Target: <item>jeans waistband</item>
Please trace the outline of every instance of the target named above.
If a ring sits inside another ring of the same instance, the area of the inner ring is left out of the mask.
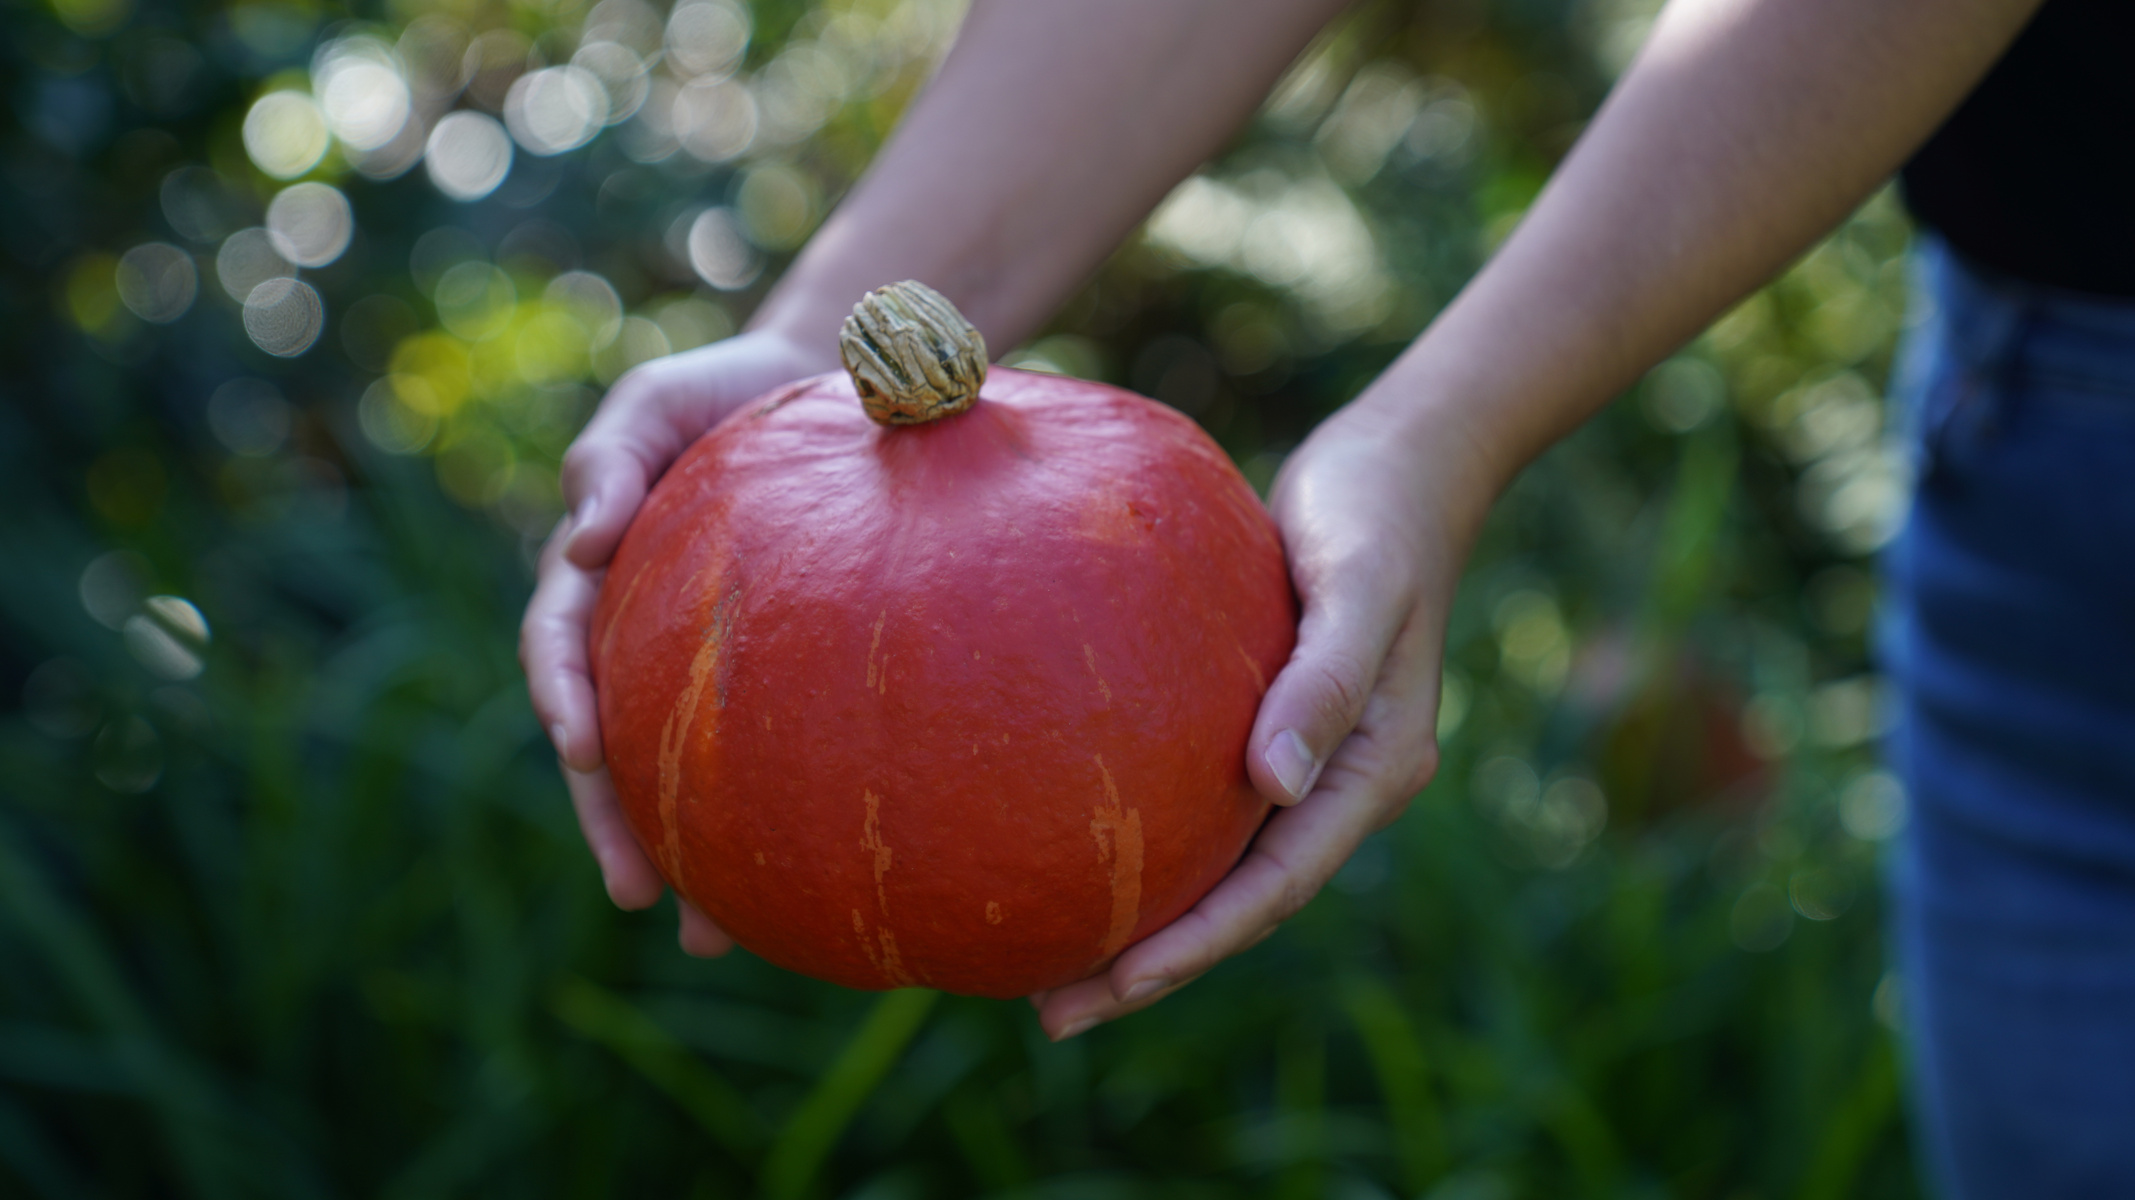
[[[1934,317],[1946,323],[1950,348],[1974,370],[2006,380],[2030,379],[2135,397],[2135,301],[2100,297],[2042,286],[2000,274],[1971,261],[1931,234],[1923,234],[1916,261],[1925,276],[1913,293],[1922,301],[1942,306]]]

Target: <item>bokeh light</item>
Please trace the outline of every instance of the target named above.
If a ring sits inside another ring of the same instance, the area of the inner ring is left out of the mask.
[[[84,610],[99,624],[110,630],[120,629],[146,597],[152,569],[146,558],[134,551],[111,551],[94,559],[81,572],[77,585],[77,593]]]
[[[130,249],[118,262],[115,274],[116,289],[121,300],[135,315],[150,323],[166,324],[178,319],[190,308],[197,293],[197,273],[192,256],[180,248],[164,243],[147,243]]]
[[[217,278],[231,298],[242,302],[262,283],[272,278],[293,276],[296,268],[277,250],[273,236],[265,229],[256,227],[237,231],[225,240],[216,257]]]
[[[547,284],[543,295],[546,303],[571,315],[589,334],[594,345],[603,345],[617,337],[623,318],[623,304],[614,286],[601,276],[589,271],[576,270],[558,274]]]
[[[134,10],[132,0],[54,0],[53,11],[70,30],[85,37],[98,37],[109,33],[121,26]]]
[[[120,631],[130,654],[153,674],[172,682],[196,678],[205,668],[205,652],[211,639],[207,621],[194,603],[179,596],[161,595],[146,599],[143,611],[128,618]]]
[[[425,232],[416,239],[409,252],[409,275],[415,287],[425,295],[434,293],[445,271],[462,262],[487,260],[484,245],[466,230],[455,225],[439,225]]]
[[[324,326],[325,314],[323,302],[317,291],[309,284],[293,278],[281,277],[266,280],[254,288],[244,301],[243,321],[246,332],[256,346],[270,355],[287,358],[301,355],[316,342]]]
[[[536,387],[551,388],[572,383],[583,376],[589,368],[593,334],[569,308],[546,306],[525,320],[519,328],[514,342],[516,375]]]
[[[741,225],[732,208],[714,207],[697,214],[687,228],[686,243],[689,266],[707,283],[722,290],[738,290],[753,282],[761,269],[761,260],[744,235]]]
[[[263,96],[249,109],[242,127],[242,140],[248,156],[261,171],[278,179],[294,178],[311,170],[324,157],[331,140],[325,117],[311,97],[295,90],[279,90]]]
[[[620,324],[615,337],[594,352],[593,365],[596,378],[605,383],[612,383],[632,367],[672,353],[673,347],[661,325],[647,318],[633,315],[624,319]]]
[[[765,141],[788,146],[806,139],[818,131],[845,100],[850,89],[850,79],[841,59],[814,43],[791,43],[756,78],[754,90],[761,112],[761,130]]]
[[[394,46],[395,57],[401,65],[415,108],[435,114],[448,105],[465,84],[465,56],[470,41],[466,28],[450,17],[437,13],[426,13],[410,21],[402,31]]]
[[[633,118],[619,128],[619,145],[625,156],[635,162],[646,164],[662,162],[672,157],[681,147],[675,128],[676,105],[681,89],[669,78],[659,75],[649,81],[645,100]]]
[[[493,113],[502,111],[510,87],[529,67],[535,57],[535,50],[531,41],[521,33],[507,28],[491,28],[477,35],[469,42],[462,58],[460,78],[467,96],[474,104]]]
[[[447,196],[458,201],[473,201],[487,196],[502,183],[512,167],[512,140],[502,125],[485,114],[464,110],[451,113],[438,120],[428,139],[425,165],[432,183]]]
[[[643,0],[600,0],[587,15],[581,31],[583,46],[609,41],[624,46],[641,58],[653,57],[661,51],[664,32],[663,18],[658,10]]]
[[[767,249],[784,250],[798,247],[814,229],[818,204],[812,181],[803,172],[785,163],[771,162],[751,167],[743,176],[736,194],[736,208],[751,241]]]
[[[439,278],[433,297],[441,325],[454,335],[469,341],[479,341],[496,336],[509,326],[517,298],[514,284],[507,274],[486,262],[466,261],[450,267]]]
[[[322,268],[339,258],[349,244],[354,231],[354,217],[346,196],[338,189],[325,183],[306,182],[293,185],[279,192],[266,210],[266,230],[276,253],[297,267]]]
[[[382,377],[367,388],[358,404],[358,422],[366,438],[381,449],[393,454],[406,455],[418,453],[428,446],[437,431],[438,421],[435,414],[409,404],[400,396],[396,380]]]
[[[580,47],[572,57],[572,65],[593,75],[601,83],[607,102],[603,124],[618,124],[635,114],[645,102],[650,88],[650,77],[645,62],[630,47],[611,41],[590,41]]]
[[[724,306],[698,295],[686,295],[658,303],[653,310],[653,318],[672,350],[677,352],[716,342],[732,335],[735,329],[733,317]]]
[[[755,99],[746,86],[730,78],[702,77],[690,81],[676,93],[672,106],[672,132],[682,148],[704,162],[724,162],[744,154],[755,140],[758,116]]]
[[[749,15],[737,6],[724,0],[685,0],[675,6],[667,22],[665,39],[668,57],[676,71],[685,76],[726,73],[736,67],[747,47],[752,33]]]
[[[569,65],[542,69],[522,76],[509,88],[504,105],[505,122],[515,140],[529,153],[546,157],[585,145],[607,123],[611,101],[599,77],[586,68]]]
[[[248,223],[244,210],[245,202],[223,178],[206,167],[191,165],[172,170],[164,178],[158,190],[160,208],[174,232],[188,241],[207,244],[216,243]]]
[[[411,95],[390,47],[375,38],[355,37],[328,43],[317,53],[311,79],[325,123],[332,134],[354,152],[365,153],[382,149],[399,134],[411,115]]]
[[[1839,813],[1842,825],[1848,834],[1863,841],[1880,841],[1892,837],[1904,827],[1908,813],[1907,799],[1903,786],[1893,774],[1882,770],[1867,770],[1847,784],[1841,795]]]

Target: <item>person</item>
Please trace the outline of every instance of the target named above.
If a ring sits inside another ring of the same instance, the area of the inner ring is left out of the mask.
[[[2135,502],[2112,487],[2135,466],[2135,306],[2091,292],[2135,296],[2134,190],[2119,146],[2135,96],[2122,65],[2130,20],[2114,1],[1970,0],[1674,0],[1578,142],[1500,250],[1392,366],[1291,453],[1270,495],[1302,608],[1297,647],[1265,696],[1246,751],[1252,783],[1279,807],[1235,871],[1185,916],[1122,953],[1105,973],[1032,998],[1051,1037],[1064,1038],[1152,1003],[1264,936],[1312,897],[1366,836],[1394,819],[1432,774],[1443,628],[1464,557],[1492,501],[1518,470],[1837,224],[1908,159],[1906,193],[1932,230],[1922,253],[1930,309],[1906,350],[1900,393],[1916,398],[1922,476],[1914,514],[1891,554],[1889,636],[1902,713],[1895,760],[1914,797],[1896,918],[1929,1164],[1955,1196],[2135,1194],[2135,920],[2135,764],[2126,748],[2135,606],[2122,547],[2135,543]],[[949,296],[996,346],[1020,343],[1185,174],[1220,147],[1339,4],[1336,0],[976,0],[945,63],[854,191],[811,240],[739,337],[640,366],[617,384],[564,460],[568,515],[544,552],[521,643],[536,709],[560,753],[584,832],[616,904],[640,909],[662,893],[605,780],[584,636],[600,573],[648,488],[685,447],[734,407],[785,381],[836,368],[835,330],[857,296],[893,279],[920,278]],[[724,952],[725,934],[684,904],[680,941],[696,955]]]

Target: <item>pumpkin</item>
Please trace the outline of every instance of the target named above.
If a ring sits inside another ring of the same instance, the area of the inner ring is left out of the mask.
[[[987,368],[982,341],[946,300],[914,283],[871,292],[842,331],[842,356],[852,372],[796,382],[745,406],[697,441],[652,489],[603,579],[589,644],[608,764],[629,823],[668,883],[753,953],[789,969],[858,989],[920,985],[987,997],[1015,997],[1082,978],[1183,913],[1233,866],[1268,812],[1245,776],[1244,747],[1262,693],[1293,647],[1296,612],[1276,529],[1226,454],[1182,414],[1120,389],[1046,374]]]

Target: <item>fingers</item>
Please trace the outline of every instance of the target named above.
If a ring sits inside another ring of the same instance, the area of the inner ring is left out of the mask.
[[[563,771],[584,839],[599,865],[606,889],[613,903],[625,910],[641,910],[656,903],[664,889],[664,881],[628,826],[607,771],[578,772],[565,765]]]
[[[572,515],[572,533],[564,551],[571,562],[590,570],[607,564],[651,486],[688,445],[740,405],[778,385],[837,366],[836,355],[804,347],[779,334],[758,330],[641,365],[620,378],[566,455],[562,475],[563,496]]]
[[[618,380],[563,458],[561,483],[572,526],[564,551],[570,561],[587,570],[607,564],[654,481],[685,448],[723,415],[732,385],[748,388],[747,371],[735,371],[733,345],[701,349],[640,365]]]
[[[1041,1024],[1056,1041],[1150,1005],[1228,958],[1259,942],[1313,897],[1369,833],[1383,824],[1386,801],[1367,763],[1352,762],[1344,747],[1322,785],[1307,802],[1274,815],[1239,866],[1186,915],[1123,953],[1108,973],[1053,990],[1041,1007]]]
[[[632,373],[619,382],[564,457],[561,478],[563,494],[571,515],[571,530],[563,549],[570,562],[592,570],[608,563],[657,474],[682,448],[672,424],[648,411],[660,408],[661,390],[646,373]]]
[[[1302,586],[1304,610],[1293,655],[1264,695],[1247,748],[1248,774],[1261,794],[1277,805],[1294,805],[1310,794],[1327,762],[1362,717],[1394,638],[1407,622],[1408,597],[1387,571],[1369,563],[1321,574],[1322,584]]]
[[[1404,630],[1383,664],[1381,676],[1355,731],[1337,753],[1330,771],[1368,776],[1371,785],[1383,799],[1380,828],[1398,818],[1411,798],[1431,781],[1438,763],[1436,727],[1441,685],[1442,623],[1420,611]]]
[[[677,896],[680,916],[678,941],[682,950],[693,957],[712,958],[723,956],[734,948],[735,942],[709,918],[687,900]]]
[[[1152,1006],[1195,980],[1189,978],[1138,997],[1132,1003],[1122,1003],[1114,996],[1109,973],[1102,973],[1044,993],[1047,1001],[1033,1004],[1039,1009],[1041,1026],[1052,1040],[1061,1041],[1074,1037],[1101,1023],[1119,1018]]]
[[[564,558],[560,547],[570,531],[567,522],[544,548],[537,570],[537,585],[521,623],[520,655],[536,717],[566,764],[581,773],[596,770],[603,761],[597,706],[588,661],[587,632],[599,591],[597,578]]]

